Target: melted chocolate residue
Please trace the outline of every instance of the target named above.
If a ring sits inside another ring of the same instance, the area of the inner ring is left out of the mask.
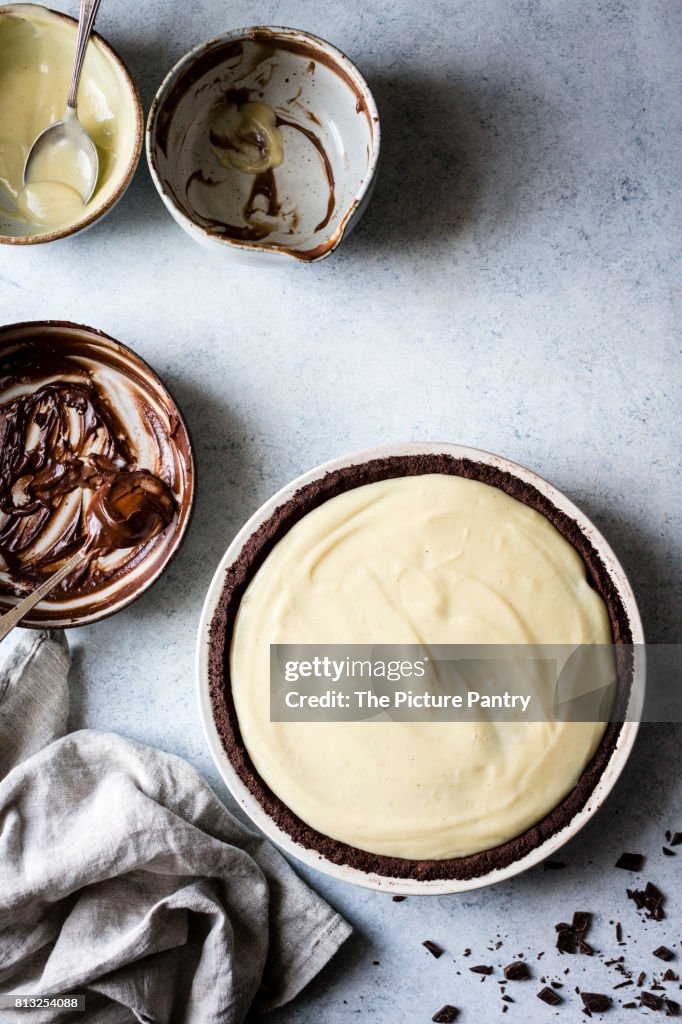
[[[38,360],[29,345],[22,356],[16,357],[9,372],[2,374],[3,390],[18,388],[19,394],[0,405],[0,555],[19,590],[40,583],[87,542],[91,554],[103,555],[122,548],[140,548],[164,530],[176,516],[177,504],[168,483],[137,465],[135,447],[125,423],[81,363],[49,348],[41,349]],[[85,592],[95,588],[101,574],[95,558],[85,560],[80,570],[61,583],[61,593]],[[150,408],[147,419],[153,423],[154,414]]]

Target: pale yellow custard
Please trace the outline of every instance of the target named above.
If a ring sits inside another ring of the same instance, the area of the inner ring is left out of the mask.
[[[36,173],[26,189],[22,177],[27,154],[39,133],[64,117],[75,48],[76,24],[35,5],[13,5],[0,11],[0,234],[13,237],[38,233],[75,224],[108,201],[124,177],[134,148],[137,113],[133,95],[120,67],[96,39],[89,42],[78,97],[78,117],[97,147],[100,166],[98,186],[90,202],[83,204],[81,172],[71,152],[54,152]]]
[[[303,517],[274,548],[249,585],[239,607],[231,648],[232,690],[242,738],[256,768],[267,785],[302,820],[325,835],[371,853],[413,859],[443,859],[477,853],[514,838],[539,821],[571,791],[597,747],[606,727],[603,723],[508,722],[269,722],[269,644],[274,643],[485,643],[610,644],[613,636],[605,603],[587,581],[584,563],[571,545],[544,516],[494,487],[456,476],[437,474],[387,480],[344,492]]]

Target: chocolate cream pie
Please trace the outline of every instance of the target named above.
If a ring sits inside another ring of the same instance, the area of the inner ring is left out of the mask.
[[[629,644],[631,627],[622,600],[600,556],[579,526],[530,483],[485,463],[443,454],[420,454],[375,459],[335,470],[301,488],[253,533],[226,574],[223,592],[211,624],[209,674],[215,724],[234,769],[268,814],[292,839],[332,861],[382,875],[417,879],[472,878],[513,863],[563,827],[584,806],[612,755],[622,725],[616,722],[354,722],[348,721],[270,722],[269,651],[271,643],[578,644]]]

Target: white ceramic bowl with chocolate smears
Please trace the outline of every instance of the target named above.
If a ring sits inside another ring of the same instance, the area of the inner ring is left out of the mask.
[[[354,848],[314,831],[275,796],[254,767],[243,740],[225,666],[234,653],[233,634],[245,589],[249,587],[249,608],[254,608],[253,580],[294,527],[343,496],[369,482],[437,472],[489,484],[517,500],[526,526],[539,511],[541,537],[558,531],[559,549],[575,571],[573,578],[583,596],[592,591],[592,601],[604,600],[615,643],[643,645],[643,632],[637,605],[626,575],[607,542],[584,514],[553,486],[529,470],[499,456],[454,444],[413,443],[381,446],[330,461],[306,473],[278,492],[253,515],[230,545],[215,574],[202,611],[196,651],[197,689],[201,720],[214,761],[235,799],[266,835],[297,859],[343,881],[382,891],[412,895],[462,892],[502,881],[541,862],[574,836],[601,807],[628,760],[638,729],[636,720],[608,725],[591,760],[563,800],[544,817],[501,846],[482,847],[474,856],[438,861],[374,858],[380,865],[375,869],[357,866],[367,857],[354,858]],[[318,563],[331,544],[322,541],[311,550],[316,576],[326,579]],[[342,528],[338,535],[347,542],[350,531]],[[333,585],[329,594],[341,594]],[[401,871],[388,871],[394,863]]]
[[[6,611],[83,547],[89,534],[90,511],[100,499],[106,504],[98,518],[102,529],[93,555],[45,599],[38,604],[22,624],[31,627],[84,625],[121,609],[153,585],[177,551],[189,525],[195,489],[194,459],[186,425],[171,395],[151,368],[132,350],[97,330],[65,322],[43,321],[0,327],[0,612]]]
[[[332,45],[305,32],[284,28],[258,27],[229,32],[195,48],[177,63],[159,88],[149,114],[146,136],[147,158],[154,183],[171,215],[192,238],[229,256],[256,263],[313,262],[330,255],[361,216],[375,184],[380,155],[380,128],[378,110],[368,85],[354,64]]]
[[[0,7],[0,60],[2,64],[3,98],[0,122],[0,244],[26,245],[50,242],[69,236],[89,227],[111,210],[127,189],[139,161],[143,138],[143,111],[136,85],[120,57],[103,38],[94,32],[86,53],[78,100],[78,115],[98,149],[100,172],[94,195],[85,205],[63,202],[64,189],[59,203],[53,194],[28,197],[23,185],[23,168],[29,149],[40,132],[64,116],[76,38],[77,21],[65,15],[34,4],[13,4]]]

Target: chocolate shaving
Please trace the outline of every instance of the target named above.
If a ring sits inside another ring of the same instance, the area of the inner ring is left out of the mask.
[[[640,872],[643,867],[645,858],[642,854],[632,853],[623,853],[617,862],[615,867],[634,872]]]
[[[456,1019],[459,1013],[458,1009],[449,1004],[446,1004],[438,1011],[433,1015],[432,1020],[436,1024],[452,1024]]]
[[[443,954],[444,950],[440,946],[433,942],[429,940],[425,940],[422,944],[435,958],[439,958]]]
[[[559,1006],[563,1001],[562,997],[551,988],[546,987],[537,993],[537,997],[550,1006]]]
[[[609,1010],[612,1005],[612,1001],[610,997],[604,994],[581,992],[581,996],[585,1009],[592,1013],[596,1012],[600,1013]]]
[[[514,981],[528,980],[530,977],[530,972],[527,964],[523,961],[514,961],[503,968],[503,972],[507,980]]]

